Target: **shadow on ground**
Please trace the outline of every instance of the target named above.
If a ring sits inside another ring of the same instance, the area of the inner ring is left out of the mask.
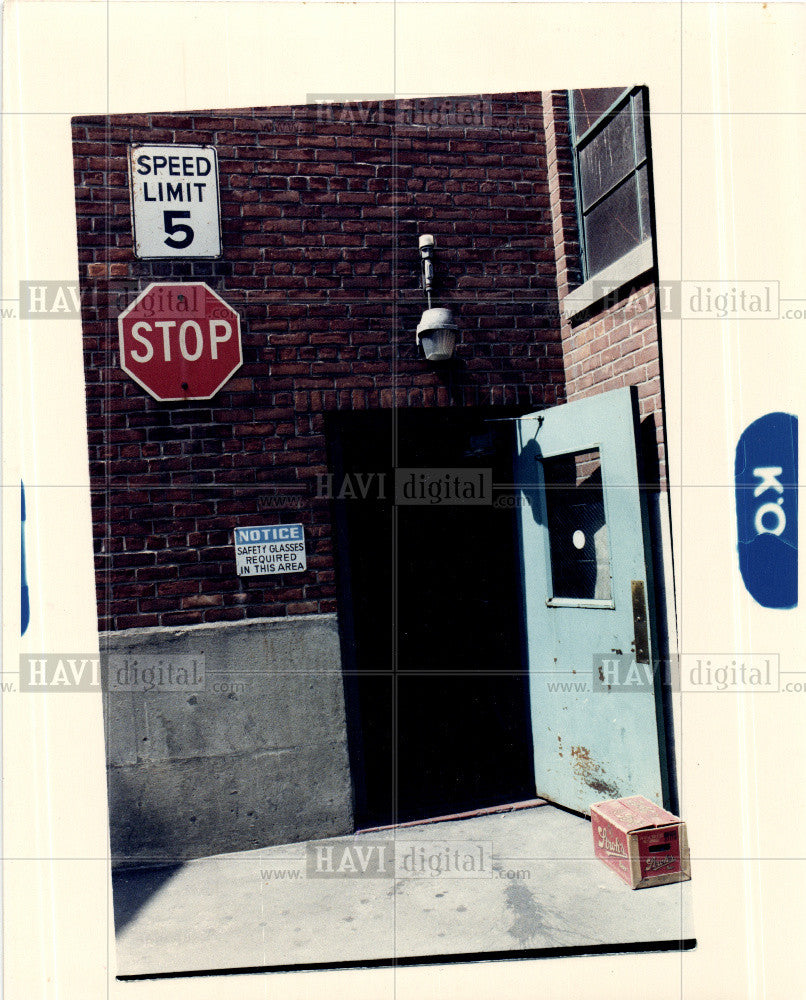
[[[115,928],[118,934],[129,924],[151,897],[163,887],[168,880],[184,867],[182,862],[149,869],[132,868],[112,873]]]

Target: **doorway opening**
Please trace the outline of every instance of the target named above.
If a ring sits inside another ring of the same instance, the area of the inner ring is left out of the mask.
[[[336,550],[339,616],[357,828],[394,824],[535,798],[535,785],[527,675],[524,668],[517,526],[513,510],[488,497],[483,503],[451,502],[426,497],[420,502],[395,504],[395,482],[417,485],[420,470],[449,475],[453,469],[488,471],[490,482],[512,482],[513,431],[511,423],[490,420],[515,414],[501,408],[334,412],[327,419]]]

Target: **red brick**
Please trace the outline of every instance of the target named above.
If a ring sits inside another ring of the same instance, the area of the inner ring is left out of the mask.
[[[328,502],[309,502],[312,478],[328,469],[322,413],[326,410],[492,404],[551,405],[566,398],[564,367],[569,373],[568,397],[625,382],[611,371],[624,341],[641,364],[628,370],[644,395],[658,386],[652,290],[643,289],[591,325],[558,327],[556,290],[576,287],[580,267],[564,94],[497,97],[493,124],[411,126],[411,110],[402,113],[392,142],[395,102],[385,105],[384,122],[319,121],[316,108],[273,109],[192,115],[132,115],[113,118],[79,119],[74,124],[74,163],[79,191],[79,253],[86,297],[83,319],[95,536],[106,546],[97,563],[101,620],[110,628],[237,620],[243,617],[335,611],[335,576]],[[215,142],[221,165],[225,258],[198,269],[241,313],[245,364],[212,401],[197,405],[154,404],[117,366],[116,315],[132,296],[104,286],[105,277],[146,281],[197,276],[187,265],[133,259],[125,159],[127,142],[154,141]],[[309,572],[298,578],[242,582],[234,574],[232,528],[239,524],[288,519],[292,508],[255,508],[265,486],[305,483]],[[424,304],[417,282],[417,234],[433,221],[446,299],[462,296],[458,368],[452,385],[415,350],[413,332]],[[642,405],[658,408],[654,390]]]

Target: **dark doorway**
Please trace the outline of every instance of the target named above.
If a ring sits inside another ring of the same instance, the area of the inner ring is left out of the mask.
[[[382,825],[532,798],[534,787],[527,679],[523,671],[518,557],[513,510],[487,502],[480,505],[429,500],[413,505],[395,504],[395,469],[490,469],[493,483],[512,482],[512,431],[501,410],[420,410],[330,413],[327,428],[331,459],[340,620],[357,827]]]

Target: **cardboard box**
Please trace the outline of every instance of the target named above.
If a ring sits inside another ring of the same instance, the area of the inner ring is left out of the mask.
[[[685,822],[642,796],[638,795],[625,798],[602,801],[591,806],[591,815],[595,854],[633,889],[690,880],[690,857]]]

